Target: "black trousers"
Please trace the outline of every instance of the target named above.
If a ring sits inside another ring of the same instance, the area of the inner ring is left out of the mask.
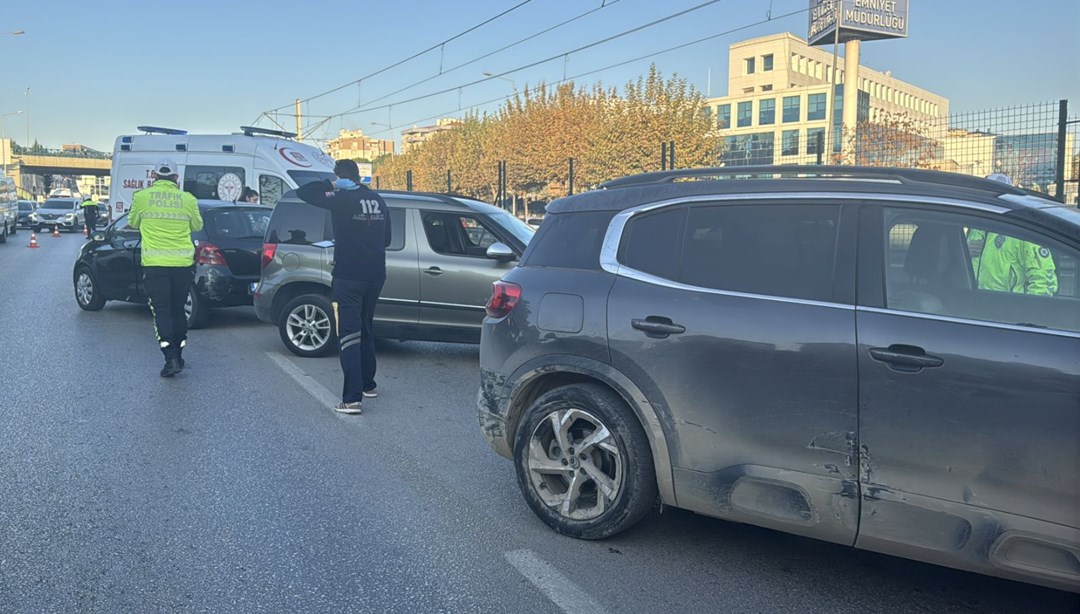
[[[148,302],[153,314],[157,341],[166,359],[179,358],[187,336],[187,320],[184,308],[193,281],[194,267],[144,267],[143,272],[144,287],[148,298]]]
[[[97,219],[97,213],[96,209],[92,209],[88,207],[85,210],[85,223],[87,227],[89,236],[93,234],[95,230]]]
[[[362,391],[375,389],[376,362],[373,329],[373,319],[376,305],[384,282],[353,281],[334,278],[332,282],[340,352],[340,360],[344,378],[342,401],[348,403],[362,400]]]

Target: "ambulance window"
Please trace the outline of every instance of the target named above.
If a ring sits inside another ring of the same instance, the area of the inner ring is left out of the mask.
[[[240,167],[214,166],[199,166],[189,165],[184,169],[183,189],[199,199],[220,200],[227,200],[232,201],[239,198],[241,190],[246,183],[244,169]]]
[[[260,203],[269,206],[274,206],[287,189],[285,182],[279,177],[271,175],[260,175],[259,180]]]

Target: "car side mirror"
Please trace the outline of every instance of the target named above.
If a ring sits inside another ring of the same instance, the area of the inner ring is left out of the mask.
[[[93,241],[98,242],[104,242],[105,240],[105,236],[104,234],[99,232],[95,232],[91,237]]]
[[[492,259],[502,262],[513,260],[517,257],[508,245],[500,242],[496,242],[489,246],[486,252],[486,257]]]

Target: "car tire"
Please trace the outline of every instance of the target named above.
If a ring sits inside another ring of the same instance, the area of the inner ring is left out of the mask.
[[[18,225],[16,222],[15,224],[11,226],[9,230],[9,234],[13,236],[17,234],[18,229]]]
[[[298,297],[289,302],[281,312],[278,326],[281,339],[290,352],[302,357],[320,357],[332,354],[336,349],[336,327],[332,303],[328,297],[317,294],[306,294]]]
[[[610,389],[600,385],[583,383],[560,387],[543,394],[526,410],[515,435],[514,458],[518,484],[529,507],[546,524],[559,533],[581,539],[604,539],[630,528],[656,507],[658,498],[654,465],[647,437],[639,421],[622,399]],[[556,434],[555,421],[568,425],[564,433]],[[592,435],[606,431],[607,436],[591,441]]]
[[[76,271],[74,279],[74,287],[77,303],[82,310],[91,311],[96,311],[100,310],[104,307],[106,300],[98,285],[95,277],[88,267],[84,266],[80,266]]]
[[[6,243],[9,232],[6,222],[2,228],[0,234],[0,244]]]
[[[185,305],[185,313],[187,317],[187,326],[189,330],[201,328],[205,326],[209,318],[210,308],[205,299],[199,295],[195,286],[191,286]]]

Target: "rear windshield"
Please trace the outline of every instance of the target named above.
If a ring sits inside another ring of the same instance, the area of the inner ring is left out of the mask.
[[[272,209],[266,208],[237,208],[225,208],[207,211],[204,215],[204,223],[207,234],[212,241],[222,241],[248,239],[257,239],[261,241],[265,235]]]
[[[47,200],[39,207],[42,209],[49,209],[70,210],[75,208],[74,202],[70,200]]]
[[[521,261],[522,266],[552,267],[591,270],[600,270],[599,258],[602,246],[609,224],[614,215],[614,211],[596,211],[592,212],[551,214],[546,215],[535,239],[531,241]]]
[[[332,239],[330,212],[297,200],[293,200],[291,193],[285,196],[275,207],[266,238],[266,243],[278,243],[302,245],[308,245]]]

